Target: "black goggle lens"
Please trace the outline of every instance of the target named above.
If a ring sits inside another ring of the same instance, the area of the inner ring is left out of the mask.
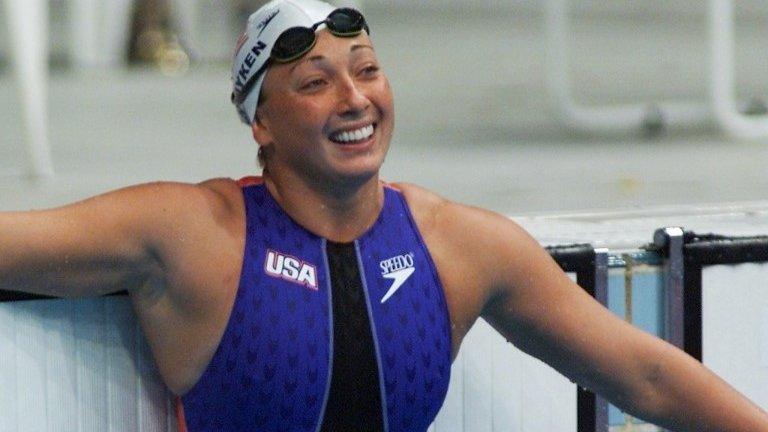
[[[330,31],[337,36],[346,36],[359,34],[363,30],[370,33],[364,18],[360,12],[351,8],[342,8],[334,11],[329,15],[325,22]]]
[[[275,43],[271,52],[271,58],[277,62],[286,63],[296,59],[312,49],[315,43],[315,34],[313,29],[305,27],[292,27],[282,33]]]

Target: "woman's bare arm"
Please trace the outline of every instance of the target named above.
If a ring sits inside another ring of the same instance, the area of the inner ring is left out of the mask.
[[[538,243],[514,223],[505,218],[489,214],[478,214],[476,223],[504,242],[490,241],[485,255],[507,269],[495,282],[496,294],[486,307],[483,316],[503,335],[525,351],[543,360],[574,381],[593,390],[632,414],[674,431],[768,431],[768,415],[697,361],[668,343],[634,327],[614,315],[568,278]]]
[[[190,213],[199,219],[198,225],[204,225],[210,216],[213,199],[206,197],[211,191],[200,186],[175,183],[153,183],[129,187],[55,209],[21,212],[0,212],[0,289],[61,297],[96,296],[122,290],[132,291],[153,275],[157,275],[184,239],[179,238],[182,226],[189,225]]]

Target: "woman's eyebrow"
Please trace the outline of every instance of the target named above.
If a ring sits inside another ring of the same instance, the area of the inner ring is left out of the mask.
[[[367,48],[373,51],[374,51],[373,47],[371,45],[361,44],[355,44],[351,46],[350,51],[351,52],[361,48]]]
[[[293,70],[300,65],[306,62],[312,62],[321,60],[325,59],[325,57],[321,55],[316,55],[311,57],[310,57],[303,60],[295,63],[290,69],[289,72],[293,72]]]
[[[320,55],[315,55],[302,60],[298,62],[291,66],[289,72],[293,72],[295,68],[304,63],[309,63],[317,61],[324,60],[326,56]],[[371,45],[363,44],[355,44],[350,47],[350,52],[353,52],[359,49],[367,48],[373,51],[374,50]]]

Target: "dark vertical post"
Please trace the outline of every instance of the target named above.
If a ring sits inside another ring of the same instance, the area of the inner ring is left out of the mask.
[[[684,323],[684,351],[699,361],[703,361],[702,340],[702,275],[703,269],[701,265],[694,262],[686,263],[685,272],[685,293],[684,300],[685,304]]]
[[[594,393],[580,386],[577,386],[577,432],[598,432],[597,413],[597,398]],[[595,282],[596,276],[594,270],[595,268],[593,264],[591,271],[582,268],[577,274],[577,283],[592,296],[595,297]],[[594,263],[594,254],[591,261]]]
[[[607,304],[607,283],[608,249],[595,250],[590,244],[552,247],[547,248],[551,255],[564,271],[576,273],[578,285],[603,304]],[[608,407],[607,402],[590,391],[577,385],[577,432],[607,432],[608,422]]]
[[[683,242],[684,230],[679,227],[668,227],[657,230],[654,234],[654,245],[662,251],[663,262],[665,293],[664,316],[665,327],[664,331],[666,340],[676,346],[683,349],[685,337],[684,330],[684,281]]]
[[[594,291],[593,295],[596,300],[606,307],[608,306],[608,286],[609,250],[606,248],[595,248],[594,269]],[[608,432],[608,401],[601,396],[593,394],[594,400],[594,412],[595,417],[593,430],[596,432]]]

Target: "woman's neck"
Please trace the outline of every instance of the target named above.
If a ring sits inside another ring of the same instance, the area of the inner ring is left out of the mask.
[[[307,181],[301,178],[283,175],[274,175],[265,170],[263,174],[264,182],[274,198],[287,214],[308,230],[320,236],[336,242],[350,242],[364,234],[375,222],[383,206],[384,197],[383,188],[379,181],[377,174],[362,182],[349,184],[331,184],[332,182]]]

